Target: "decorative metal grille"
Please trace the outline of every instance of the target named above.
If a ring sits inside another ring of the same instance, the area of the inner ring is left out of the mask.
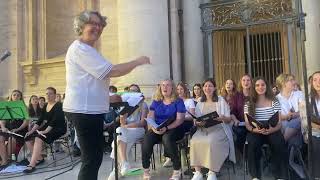
[[[298,17],[298,11],[294,8],[295,6],[294,1],[290,0],[244,0],[240,1],[236,0],[234,1],[228,1],[222,4],[220,1],[206,4],[199,6],[202,10],[202,28],[204,31],[209,30],[229,27],[229,28],[241,26],[242,25],[259,24],[264,22],[290,18],[294,17]]]
[[[292,60],[297,61],[296,51],[289,51],[290,46],[296,49],[295,32],[296,28],[295,23],[299,18],[299,11],[297,7],[297,0],[217,0],[200,6],[202,14],[202,30],[204,34],[204,41],[208,43],[212,41],[207,39],[212,37],[213,50],[205,49],[205,57],[208,61],[211,59],[213,66],[213,75],[216,79],[218,85],[221,86],[226,79],[231,78],[236,80],[245,73],[249,73],[253,76],[264,76],[271,84],[279,74],[285,72],[290,73],[289,63],[290,58],[296,58]],[[289,45],[289,38],[291,43]],[[213,36],[208,36],[210,34]]]

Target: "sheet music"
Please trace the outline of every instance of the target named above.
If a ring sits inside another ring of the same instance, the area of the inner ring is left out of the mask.
[[[145,119],[148,124],[149,125],[156,129],[159,125],[157,124],[156,123],[154,119],[150,118],[145,118]]]
[[[10,131],[7,131],[8,134],[10,134],[24,138],[22,137],[25,137],[21,135]]]
[[[37,129],[36,132],[40,135],[45,138],[48,138],[43,134],[41,134]]]
[[[126,93],[122,95],[121,96],[123,102],[128,102],[129,106],[133,107],[139,104],[143,98],[142,93]]]

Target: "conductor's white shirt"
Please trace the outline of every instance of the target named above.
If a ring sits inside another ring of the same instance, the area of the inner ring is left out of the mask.
[[[105,80],[106,75],[110,72],[113,66],[110,62],[106,59],[94,48],[76,39],[69,47],[67,52],[65,61],[66,69],[66,88],[65,92],[66,96],[63,105],[63,110],[66,112],[78,113],[91,114],[102,114],[108,112],[109,106],[109,79]]]

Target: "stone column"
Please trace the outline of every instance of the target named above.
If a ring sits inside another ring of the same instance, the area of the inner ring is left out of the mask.
[[[302,3],[303,10],[307,15],[305,20],[306,24],[306,40],[305,44],[307,65],[307,71],[308,75],[309,75],[314,72],[320,70],[320,49],[319,51],[320,43],[320,10],[319,12],[320,5],[320,1],[318,0],[303,0]]]
[[[172,73],[173,79],[176,83],[182,80],[182,71],[183,65],[181,61],[181,52],[180,41],[179,32],[183,32],[181,31],[180,30],[179,23],[179,18],[178,11],[181,5],[181,4],[178,2],[182,0],[169,0],[170,6],[169,12],[170,14],[170,22],[167,23],[171,23],[170,29],[171,33],[171,43],[172,67]]]
[[[4,61],[0,62],[0,97],[5,97],[9,95],[13,89],[21,88],[17,82],[18,77],[17,73],[18,69],[17,54],[18,41],[17,40],[17,6],[18,2],[14,0],[11,1],[0,1],[0,8],[1,9],[0,16],[0,35],[1,33],[0,40],[0,54],[3,54],[4,50],[9,50],[11,52],[11,56]]]
[[[183,8],[183,20],[184,24],[183,28],[184,32],[184,53],[185,75],[186,81],[191,87],[195,83],[203,81],[204,77],[204,69],[203,42],[203,38],[202,33],[200,28],[201,26],[201,11],[199,7],[200,3],[204,3],[206,1],[192,0],[186,0],[188,1],[182,0]]]
[[[106,54],[112,53],[115,59],[110,60],[114,63],[123,63],[142,55],[150,56],[152,65],[147,65],[137,68],[127,75],[119,78],[113,78],[111,83],[121,88],[129,85],[132,83],[138,83],[147,95],[149,90],[151,94],[155,85],[162,79],[169,78],[169,57],[168,26],[167,5],[167,1],[151,0],[122,0],[117,2],[116,0],[117,10],[113,12],[106,30],[105,30],[101,44],[101,50]],[[102,11],[107,10],[106,5],[101,3],[100,8]],[[114,50],[105,46],[110,46],[110,42],[114,48]],[[116,56],[113,52],[107,52],[110,51],[118,51]],[[112,35],[108,34],[109,29],[111,31]],[[116,17],[113,16],[117,13]],[[116,22],[112,21],[116,19]]]

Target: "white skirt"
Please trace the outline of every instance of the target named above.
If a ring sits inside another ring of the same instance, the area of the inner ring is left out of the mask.
[[[130,151],[130,150],[134,144],[134,143],[143,138],[145,133],[145,129],[143,128],[128,128],[118,127],[116,130],[117,133],[121,133],[121,135],[118,135],[117,140],[126,143],[126,152],[127,158]],[[110,155],[111,158],[114,158],[114,141],[112,144],[112,151]]]

